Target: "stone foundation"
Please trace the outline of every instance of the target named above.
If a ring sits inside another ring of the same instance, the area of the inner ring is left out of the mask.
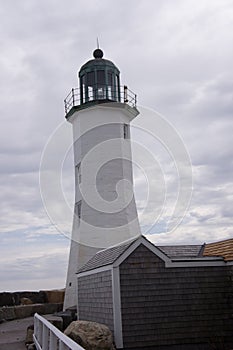
[[[38,304],[14,306],[4,307],[0,308],[0,322],[13,320],[16,319],[23,319],[32,316],[36,313],[43,315],[56,313],[61,311],[63,307],[63,303],[56,303],[52,304],[50,303],[46,303],[44,304]]]

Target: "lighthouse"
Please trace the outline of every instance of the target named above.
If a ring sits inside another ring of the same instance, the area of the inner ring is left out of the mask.
[[[67,121],[72,124],[75,177],[75,198],[72,233],[65,294],[64,309],[77,305],[77,269],[83,265],[100,250],[122,243],[136,237],[141,234],[133,190],[132,162],[130,136],[130,123],[139,113],[136,106],[136,95],[125,86],[120,85],[120,71],[112,61],[103,58],[103,51],[98,48],[93,53],[94,58],[90,60],[82,66],[79,72],[79,88],[74,88],[65,100],[65,114]]]

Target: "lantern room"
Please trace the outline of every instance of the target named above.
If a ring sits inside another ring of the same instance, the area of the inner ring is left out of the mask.
[[[126,104],[130,107],[136,109],[136,94],[131,91],[126,85],[122,86],[120,84],[120,72],[113,62],[103,58],[103,51],[98,48],[93,51],[94,58],[85,63],[81,68],[78,74],[79,80],[79,87],[73,88],[64,100],[65,112],[65,117],[68,118],[77,110],[85,109],[97,104],[113,102],[115,103]]]
[[[120,102],[120,72],[116,66],[110,61],[103,58],[103,51],[98,48],[93,53],[94,59],[90,60],[82,66],[79,72],[80,86],[80,103],[81,105],[87,102],[93,101],[104,100],[108,100],[113,101]]]

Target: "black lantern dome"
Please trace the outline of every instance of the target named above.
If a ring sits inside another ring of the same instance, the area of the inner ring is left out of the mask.
[[[83,104],[92,101],[97,101],[101,100],[102,102],[107,101],[115,101],[120,102],[120,72],[113,62],[110,61],[103,58],[103,52],[100,48],[96,48],[93,53],[94,59],[90,60],[82,66],[79,72],[80,86],[80,103]]]
[[[85,63],[81,68],[78,74],[79,78],[79,88],[73,88],[64,100],[65,110],[65,115],[67,119],[77,110],[88,108],[94,105],[99,104],[114,102],[127,105],[127,108],[132,108],[136,109],[136,95],[125,85],[120,87],[120,72],[113,62],[103,58],[103,51],[98,48],[93,51],[94,58]]]

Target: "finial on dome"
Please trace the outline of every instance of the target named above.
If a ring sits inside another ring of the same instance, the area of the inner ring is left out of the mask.
[[[93,55],[95,59],[100,58],[104,57],[103,56],[103,51],[100,49],[98,48],[94,50]]]
[[[99,40],[97,36],[97,49],[94,50],[93,55],[95,59],[100,58],[104,57],[103,56],[103,52],[99,47]]]

